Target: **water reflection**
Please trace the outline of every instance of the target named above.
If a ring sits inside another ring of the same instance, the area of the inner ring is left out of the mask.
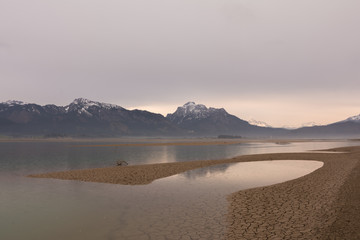
[[[207,177],[211,177],[219,173],[225,173],[226,171],[230,166],[230,164],[220,164],[222,165],[217,165],[209,167],[207,167],[196,169],[179,174],[189,179],[194,180],[198,178]]]
[[[266,153],[285,152],[300,152],[308,150],[323,149],[345,146],[357,145],[356,142],[344,141],[342,142],[304,142],[281,145],[274,143],[252,143],[228,145],[183,146],[127,146],[105,147],[72,147],[73,143],[48,143],[44,142],[40,143],[23,142],[17,143],[0,143],[0,173],[12,174],[20,176],[44,172],[70,170],[74,169],[91,168],[114,166],[117,160],[125,160],[131,165],[171,162],[230,158],[241,155]]]

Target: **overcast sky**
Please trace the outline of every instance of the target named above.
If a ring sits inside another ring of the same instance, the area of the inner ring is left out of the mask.
[[[312,121],[322,124],[338,121],[360,113],[360,1],[355,0],[158,0],[0,0],[0,102],[11,99],[44,104],[68,105],[74,98],[82,97],[97,101],[112,103],[128,108],[140,108],[164,114],[175,111],[177,106],[192,101],[215,107],[224,107],[228,112],[246,120],[253,118],[274,126],[295,125]]]

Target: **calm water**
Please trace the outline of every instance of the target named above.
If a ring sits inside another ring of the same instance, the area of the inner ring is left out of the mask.
[[[161,239],[165,237],[172,239],[188,236],[195,238],[220,239],[225,230],[224,219],[226,212],[226,195],[237,190],[276,183],[304,175],[321,166],[319,162],[278,163],[272,162],[261,165],[250,163],[223,165],[190,171],[185,173],[156,181],[150,185],[140,186],[128,186],[47,179],[39,179],[25,178],[26,174],[94,167],[112,166],[118,158],[133,164],[227,158],[245,154],[280,152],[292,152],[355,145],[355,142],[312,142],[310,143],[294,143],[286,145],[267,143],[208,146],[99,147],[74,147],[72,143],[0,143],[0,239]]]

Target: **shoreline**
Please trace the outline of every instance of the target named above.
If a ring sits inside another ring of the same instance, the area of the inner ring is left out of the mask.
[[[153,164],[78,170],[30,175],[29,177],[48,178],[131,185],[148,184],[155,180],[190,170],[214,165],[230,163],[269,160],[315,160],[325,162],[323,167],[300,178],[269,186],[244,190],[234,193],[227,197],[229,204],[228,212],[226,221],[227,227],[226,239],[327,239],[337,235],[341,239],[360,239],[360,220],[358,216],[360,203],[359,191],[360,179],[360,147],[346,147],[328,150],[337,154],[316,152],[261,154],[240,156],[229,159],[181,162]]]

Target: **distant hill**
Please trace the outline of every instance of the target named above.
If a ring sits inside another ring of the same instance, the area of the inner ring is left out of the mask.
[[[278,138],[282,137],[291,138],[355,137],[360,137],[360,114],[339,122],[323,126],[314,126],[295,129],[273,128],[258,122],[254,122],[255,125],[230,114],[224,108],[209,108],[204,105],[189,102],[177,108],[176,112],[164,116],[146,111],[134,110],[128,110],[120,106],[78,98],[66,106],[47,105],[43,106],[17,101],[11,101],[0,103],[0,135],[13,136],[31,136],[62,137],[66,136],[79,137],[111,137],[134,136],[196,137],[203,136],[215,137],[220,135],[248,137]]]
[[[348,138],[352,137],[356,138],[360,137],[360,115],[355,115],[357,116],[350,117],[342,121],[334,123],[327,125],[307,127],[303,127],[292,131],[292,135],[295,137],[316,137],[337,138],[335,137]]]

